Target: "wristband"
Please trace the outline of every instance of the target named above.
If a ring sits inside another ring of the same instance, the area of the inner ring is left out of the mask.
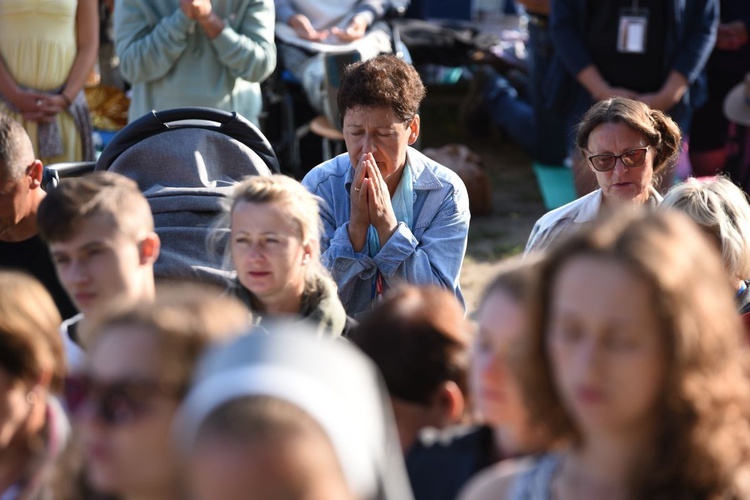
[[[59,94],[64,100],[66,104],[67,107],[69,107],[72,103],[71,99],[67,97],[67,96],[62,90]]]

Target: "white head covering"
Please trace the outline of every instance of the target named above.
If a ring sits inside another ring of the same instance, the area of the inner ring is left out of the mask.
[[[179,437],[189,448],[193,444],[200,426],[210,414],[224,404],[235,399],[256,395],[276,397],[299,407],[318,423],[327,435],[335,451],[350,489],[361,499],[408,500],[412,498],[391,411],[382,382],[374,365],[355,348],[342,341],[319,339],[309,332],[275,332],[271,334],[252,332],[209,352],[200,363],[193,386],[178,414],[176,429]]]

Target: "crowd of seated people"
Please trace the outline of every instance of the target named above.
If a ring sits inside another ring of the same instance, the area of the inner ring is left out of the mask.
[[[467,190],[458,175],[414,148],[422,125],[419,111],[426,89],[415,67],[390,53],[350,64],[343,75],[337,97],[346,152],[313,167],[301,181],[280,174],[251,176],[230,187],[226,212],[196,254],[223,245],[225,288],[184,281],[160,282],[153,271],[162,247],[147,196],[125,175],[101,171],[61,180],[58,187],[42,189],[43,159],[22,123],[0,114],[0,498],[17,499],[435,500],[629,498],[750,498],[750,352],[750,203],[744,192],[725,176],[693,178],[661,195],[658,182],[674,168],[683,143],[682,123],[638,95],[606,96],[591,105],[576,127],[575,149],[600,188],[542,217],[532,229],[525,252],[502,263],[474,308],[465,302],[459,281],[469,236],[470,216]],[[119,48],[141,98],[156,98],[176,83],[198,93],[181,76],[192,67],[204,69],[202,81],[227,98],[228,110],[255,101],[257,85],[274,66],[273,7],[268,0],[123,0],[115,3],[116,30],[133,30]],[[364,2],[335,34],[342,40],[365,29],[381,11]],[[673,72],[663,74],[666,83],[689,84]],[[583,66],[584,76],[597,76],[596,66]],[[80,21],[90,3],[77,1]],[[712,14],[712,1],[698,2]]]

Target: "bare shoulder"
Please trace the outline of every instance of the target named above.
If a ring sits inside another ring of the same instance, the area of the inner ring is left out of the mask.
[[[473,477],[461,491],[458,497],[459,500],[490,500],[509,499],[513,486],[518,478],[534,466],[534,460],[530,458],[506,460],[494,466],[484,470]]]

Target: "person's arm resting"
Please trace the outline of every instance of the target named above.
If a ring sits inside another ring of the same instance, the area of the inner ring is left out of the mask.
[[[94,0],[79,0],[76,14],[77,46],[76,56],[63,89],[62,94],[68,103],[73,101],[84,86],[87,78],[97,59],[99,46],[99,31],[98,2]]]

